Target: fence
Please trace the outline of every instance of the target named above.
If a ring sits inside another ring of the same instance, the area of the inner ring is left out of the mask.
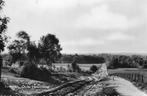
[[[116,76],[118,76],[126,79],[130,81],[144,83],[145,81],[144,82],[145,76],[143,74],[135,73],[114,73],[109,75],[113,76],[111,75]]]

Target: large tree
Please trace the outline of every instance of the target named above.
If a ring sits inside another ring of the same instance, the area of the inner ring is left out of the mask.
[[[3,66],[2,61],[1,52],[4,51],[5,43],[6,39],[5,32],[7,28],[8,18],[9,17],[5,17],[1,15],[0,16],[0,80],[1,78],[1,74],[2,64]],[[1,11],[3,4],[4,6],[4,1],[2,0],[0,0],[0,11]]]
[[[39,61],[41,57],[40,51],[38,45],[34,42],[30,42],[29,46],[28,47],[28,54],[27,54],[30,62],[35,63],[35,64],[39,63]]]
[[[56,36],[52,34],[47,34],[46,36],[42,36],[41,38],[38,46],[39,46],[40,51],[42,58],[46,61],[47,65],[52,66],[53,61],[54,62],[61,57],[61,53],[60,52],[62,49],[59,43],[58,37],[57,39]]]
[[[27,53],[28,59],[31,63],[38,63],[38,62],[40,58],[40,52],[38,46],[37,44],[36,46],[36,43],[30,40],[30,37],[28,33],[24,31],[21,31],[17,33],[17,37],[20,38],[20,39],[25,41],[25,46],[24,46],[27,52],[26,55]]]
[[[14,40],[8,47],[10,55],[12,56],[11,62],[14,63],[17,61],[21,61],[25,55],[24,52],[25,54],[25,42],[22,40]]]
[[[27,53],[30,43],[30,37],[27,32],[23,31],[21,31],[17,33],[16,36],[20,39],[15,40],[8,46],[9,52],[12,57],[12,62],[15,63],[16,61],[20,61],[20,64],[23,58],[24,60],[24,58]]]
[[[17,37],[24,41],[25,42],[25,46],[24,46],[26,50],[28,50],[30,43],[31,43],[29,34],[28,33],[24,31],[21,31],[17,33]]]

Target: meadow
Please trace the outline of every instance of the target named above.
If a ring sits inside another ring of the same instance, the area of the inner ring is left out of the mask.
[[[81,69],[84,70],[89,70],[92,65],[96,65],[98,67],[102,64],[78,64]],[[53,65],[57,66],[55,67],[60,67],[67,68],[68,64],[71,65],[71,63],[54,63]]]

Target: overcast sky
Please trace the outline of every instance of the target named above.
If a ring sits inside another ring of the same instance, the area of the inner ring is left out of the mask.
[[[32,40],[38,40],[43,35],[50,33],[55,34],[59,39],[64,53],[91,53],[114,52],[118,52],[147,53],[147,0],[6,0],[6,4],[4,8],[4,11],[7,16],[11,18],[10,22],[8,26],[8,33],[13,39],[17,32],[23,30],[30,34]]]

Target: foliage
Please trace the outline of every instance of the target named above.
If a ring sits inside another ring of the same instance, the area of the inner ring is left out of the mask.
[[[36,65],[34,64],[26,64],[23,68],[21,72],[21,77],[29,78],[33,79],[37,79],[37,78],[39,74],[39,70],[40,71]]]
[[[56,38],[56,36],[52,34],[47,34],[46,36],[42,36],[41,38],[38,46],[39,46],[40,51],[42,58],[46,61],[47,65],[50,65],[51,66],[53,62],[54,62],[60,58],[61,57],[61,53],[60,52],[62,49],[60,46],[58,38]]]
[[[79,64],[78,66],[76,61],[73,61],[71,65],[73,72],[80,72],[81,71],[81,67],[80,69]]]
[[[145,67],[143,66],[147,64],[146,60],[147,62],[147,56],[139,55],[120,55],[106,54],[102,54],[104,55],[100,55],[106,59],[104,60],[108,60],[109,64],[108,68],[140,68],[140,66]]]
[[[91,63],[98,64],[106,62],[104,61],[106,60],[102,57],[97,55],[90,55],[84,54],[86,55],[79,55],[78,53],[78,63],[83,64],[93,64]],[[59,62],[66,63],[71,63],[73,61],[74,57],[75,56],[71,54],[67,55],[69,54],[63,54],[60,60],[59,61]]]
[[[17,37],[18,37],[27,41],[28,43],[30,41],[30,37],[27,32],[23,31],[21,31],[17,33]]]
[[[27,53],[29,60],[30,61],[36,63],[38,63],[41,57],[41,54],[39,49],[35,42],[30,42],[29,46],[28,47],[28,55]]]
[[[7,28],[7,24],[9,20],[9,18],[1,15],[0,13],[0,54],[1,56],[1,52],[4,51],[5,43],[7,39],[7,35],[6,37],[5,32]],[[2,63],[2,58],[0,55],[0,80],[1,78],[1,71],[2,65],[3,61]],[[2,0],[0,0],[0,11],[1,11],[3,4],[4,6],[4,1]]]
[[[63,76],[59,75],[61,76],[54,76],[51,74],[55,73],[50,69],[49,69],[42,67],[38,68],[40,67],[37,67],[37,65],[28,63],[29,64],[25,64],[21,72],[21,77],[29,78],[32,79],[41,81],[50,82],[48,83],[56,84],[60,83],[66,79],[63,80]]]
[[[90,67],[90,71],[93,73],[95,73],[98,69],[99,68],[95,65],[93,65]]]
[[[12,58],[12,61],[10,62],[15,63],[16,61],[20,61],[25,58],[23,57],[28,53],[26,53],[30,47],[29,48],[30,44],[30,37],[27,32],[23,31],[21,31],[16,34],[19,39],[17,40],[12,41],[12,43],[8,46],[9,52]]]
[[[85,55],[87,54],[83,55],[79,55],[78,53],[78,59],[77,63],[84,64],[97,64],[101,63],[100,64],[105,62],[109,62],[108,68],[138,68],[142,67],[143,68],[147,68],[146,66],[147,64],[147,56],[145,55],[141,55],[125,54],[121,55],[123,54],[101,54]],[[74,55],[70,54],[63,54],[59,62],[66,63],[71,63],[74,57]]]
[[[5,17],[1,15],[0,18],[0,52],[3,51],[4,51],[5,43],[5,42],[7,38],[5,34],[5,32],[7,28],[7,23],[9,22],[9,18],[7,17]],[[0,9],[1,11],[3,4],[4,6],[4,1],[2,0],[0,0]]]
[[[14,63],[17,61],[21,61],[23,58],[25,54],[24,55],[25,51],[25,42],[22,40],[15,40],[8,46],[9,52],[11,56],[12,57],[11,62]]]
[[[56,36],[52,34],[47,34],[46,36],[42,36],[39,43],[37,44],[34,42],[30,40],[30,37],[28,33],[24,31],[21,31],[17,33],[17,37],[19,38],[18,40],[14,40],[8,47],[10,55],[11,55],[12,59],[11,61],[15,63],[17,61],[24,59],[24,56],[26,56],[29,62],[33,63],[34,64],[38,64],[42,59],[46,61],[46,64],[50,65],[61,57],[61,55],[60,51],[62,50],[60,46],[58,38],[56,38]]]

